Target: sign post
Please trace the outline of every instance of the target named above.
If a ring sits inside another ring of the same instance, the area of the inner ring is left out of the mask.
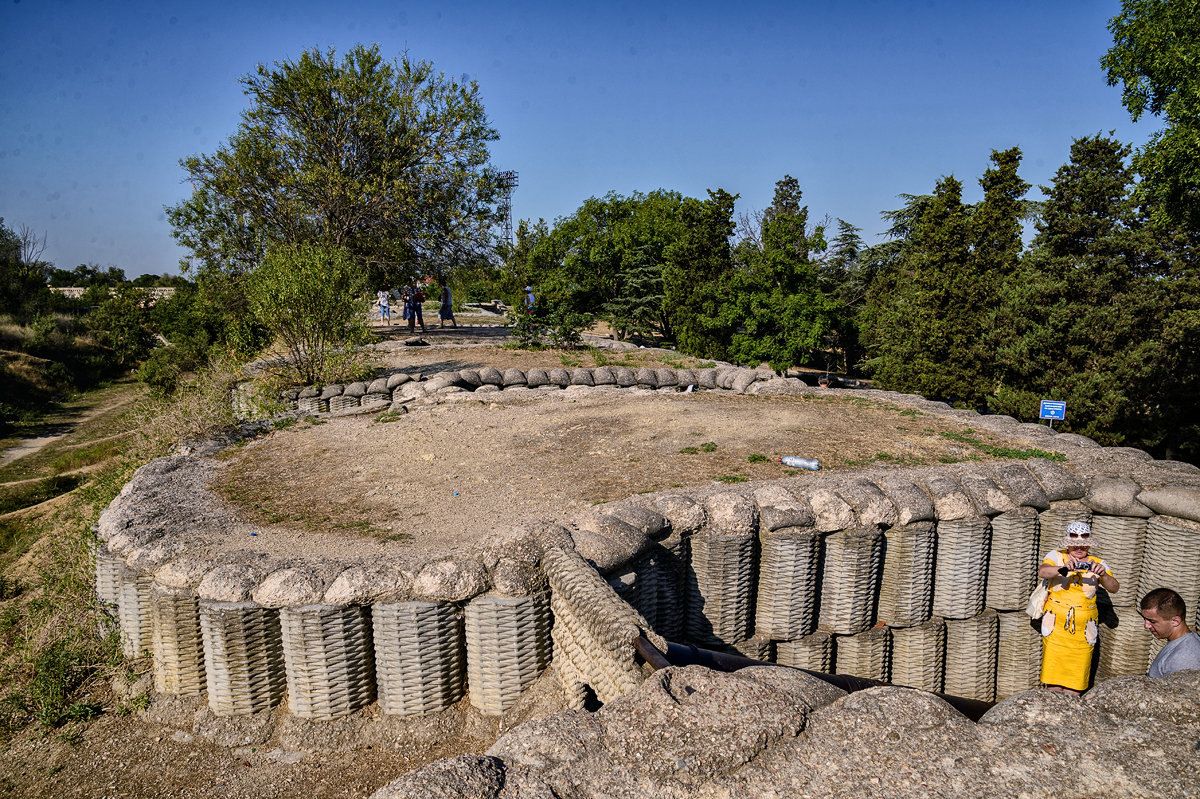
[[[1044,399],[1040,401],[1040,409],[1039,418],[1049,420],[1049,425],[1052,430],[1054,420],[1065,420],[1065,415],[1066,403],[1062,401],[1046,400]]]

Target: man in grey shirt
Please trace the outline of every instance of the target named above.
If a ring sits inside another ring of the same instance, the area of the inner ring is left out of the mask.
[[[1150,677],[1162,677],[1174,672],[1189,669],[1200,669],[1200,636],[1191,631],[1185,620],[1186,614],[1185,604],[1179,594],[1169,588],[1159,588],[1151,591],[1140,601],[1140,612],[1145,622],[1145,629],[1151,632],[1157,639],[1165,639],[1167,642],[1154,660],[1148,672]]]

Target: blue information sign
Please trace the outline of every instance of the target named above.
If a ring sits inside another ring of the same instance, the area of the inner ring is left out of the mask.
[[[1040,419],[1060,420],[1065,420],[1065,413],[1066,403],[1062,401],[1041,400],[1040,405]]]

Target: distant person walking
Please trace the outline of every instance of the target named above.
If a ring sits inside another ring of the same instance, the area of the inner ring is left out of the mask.
[[[527,314],[533,314],[535,310],[536,300],[531,286],[525,286],[525,294],[523,302],[525,310]]]
[[[408,311],[408,327],[410,332],[415,332],[415,327],[419,322],[422,332],[426,332],[426,328],[423,320],[422,305],[426,298],[426,296],[418,281],[410,290],[408,295],[409,299],[406,308]]]
[[[451,291],[448,285],[443,284],[441,291],[441,297],[439,311],[439,326],[444,327],[447,320],[453,323],[453,327],[458,327],[453,312]]]
[[[380,323],[385,323],[390,326],[390,309],[389,296],[387,290],[381,290],[377,292],[377,302],[379,307]]]
[[[1149,677],[1160,678],[1177,671],[1200,668],[1200,635],[1192,631],[1186,621],[1186,606],[1181,596],[1169,588],[1158,588],[1149,592],[1141,599],[1140,610],[1147,630],[1156,638],[1167,641],[1153,662],[1148,672]]]

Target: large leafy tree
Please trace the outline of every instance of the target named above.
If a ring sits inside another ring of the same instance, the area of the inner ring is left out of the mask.
[[[250,103],[235,134],[212,155],[193,155],[180,161],[194,190],[189,198],[166,210],[177,240],[192,252],[184,265],[238,274],[254,269],[273,245],[306,243],[339,249],[368,271],[369,280],[378,286],[400,281],[418,272],[443,274],[456,263],[476,261],[489,249],[498,189],[494,171],[488,166],[488,143],[499,138],[488,122],[476,83],[447,78],[426,61],[385,61],[377,47],[354,46],[339,62],[334,52],[307,51],[297,59],[262,66],[241,80]]]
[[[734,264],[730,239],[735,227],[733,212],[737,196],[720,189],[708,191],[708,200],[686,198],[679,209],[682,228],[678,239],[666,248],[664,255],[663,281],[665,306],[680,351],[694,356],[727,359],[732,335],[738,324],[738,311],[733,291]]]
[[[744,240],[734,252],[739,265],[731,285],[741,325],[731,338],[731,354],[738,361],[752,363],[767,361],[777,370],[807,361],[833,327],[837,308],[837,303],[821,291],[813,255],[826,247],[822,228],[808,230],[808,207],[801,204],[802,193],[795,178],[787,174],[776,185],[773,201],[763,214],[759,235]]]
[[[1191,231],[1200,231],[1200,0],[1123,0],[1121,13],[1111,19],[1108,27],[1113,35],[1113,47],[1100,59],[1110,85],[1122,84],[1122,100],[1134,122],[1147,113],[1163,118],[1165,124],[1134,157],[1133,166],[1142,177],[1137,194],[1151,210],[1152,220],[1159,225],[1182,226]]]
[[[1067,402],[1068,416],[1064,427],[1093,437],[1106,444],[1152,444],[1161,434],[1152,401],[1156,389],[1150,378],[1160,355],[1156,318],[1164,295],[1150,272],[1156,247],[1131,196],[1135,176],[1128,162],[1129,148],[1114,139],[1097,136],[1078,139],[1072,144],[1070,161],[1058,170],[1050,186],[1040,187],[1047,198],[1031,250],[1005,291],[1000,316],[1007,321],[999,333],[999,385],[991,403],[994,409],[1021,418],[1036,418],[1038,399],[1051,398]]]

